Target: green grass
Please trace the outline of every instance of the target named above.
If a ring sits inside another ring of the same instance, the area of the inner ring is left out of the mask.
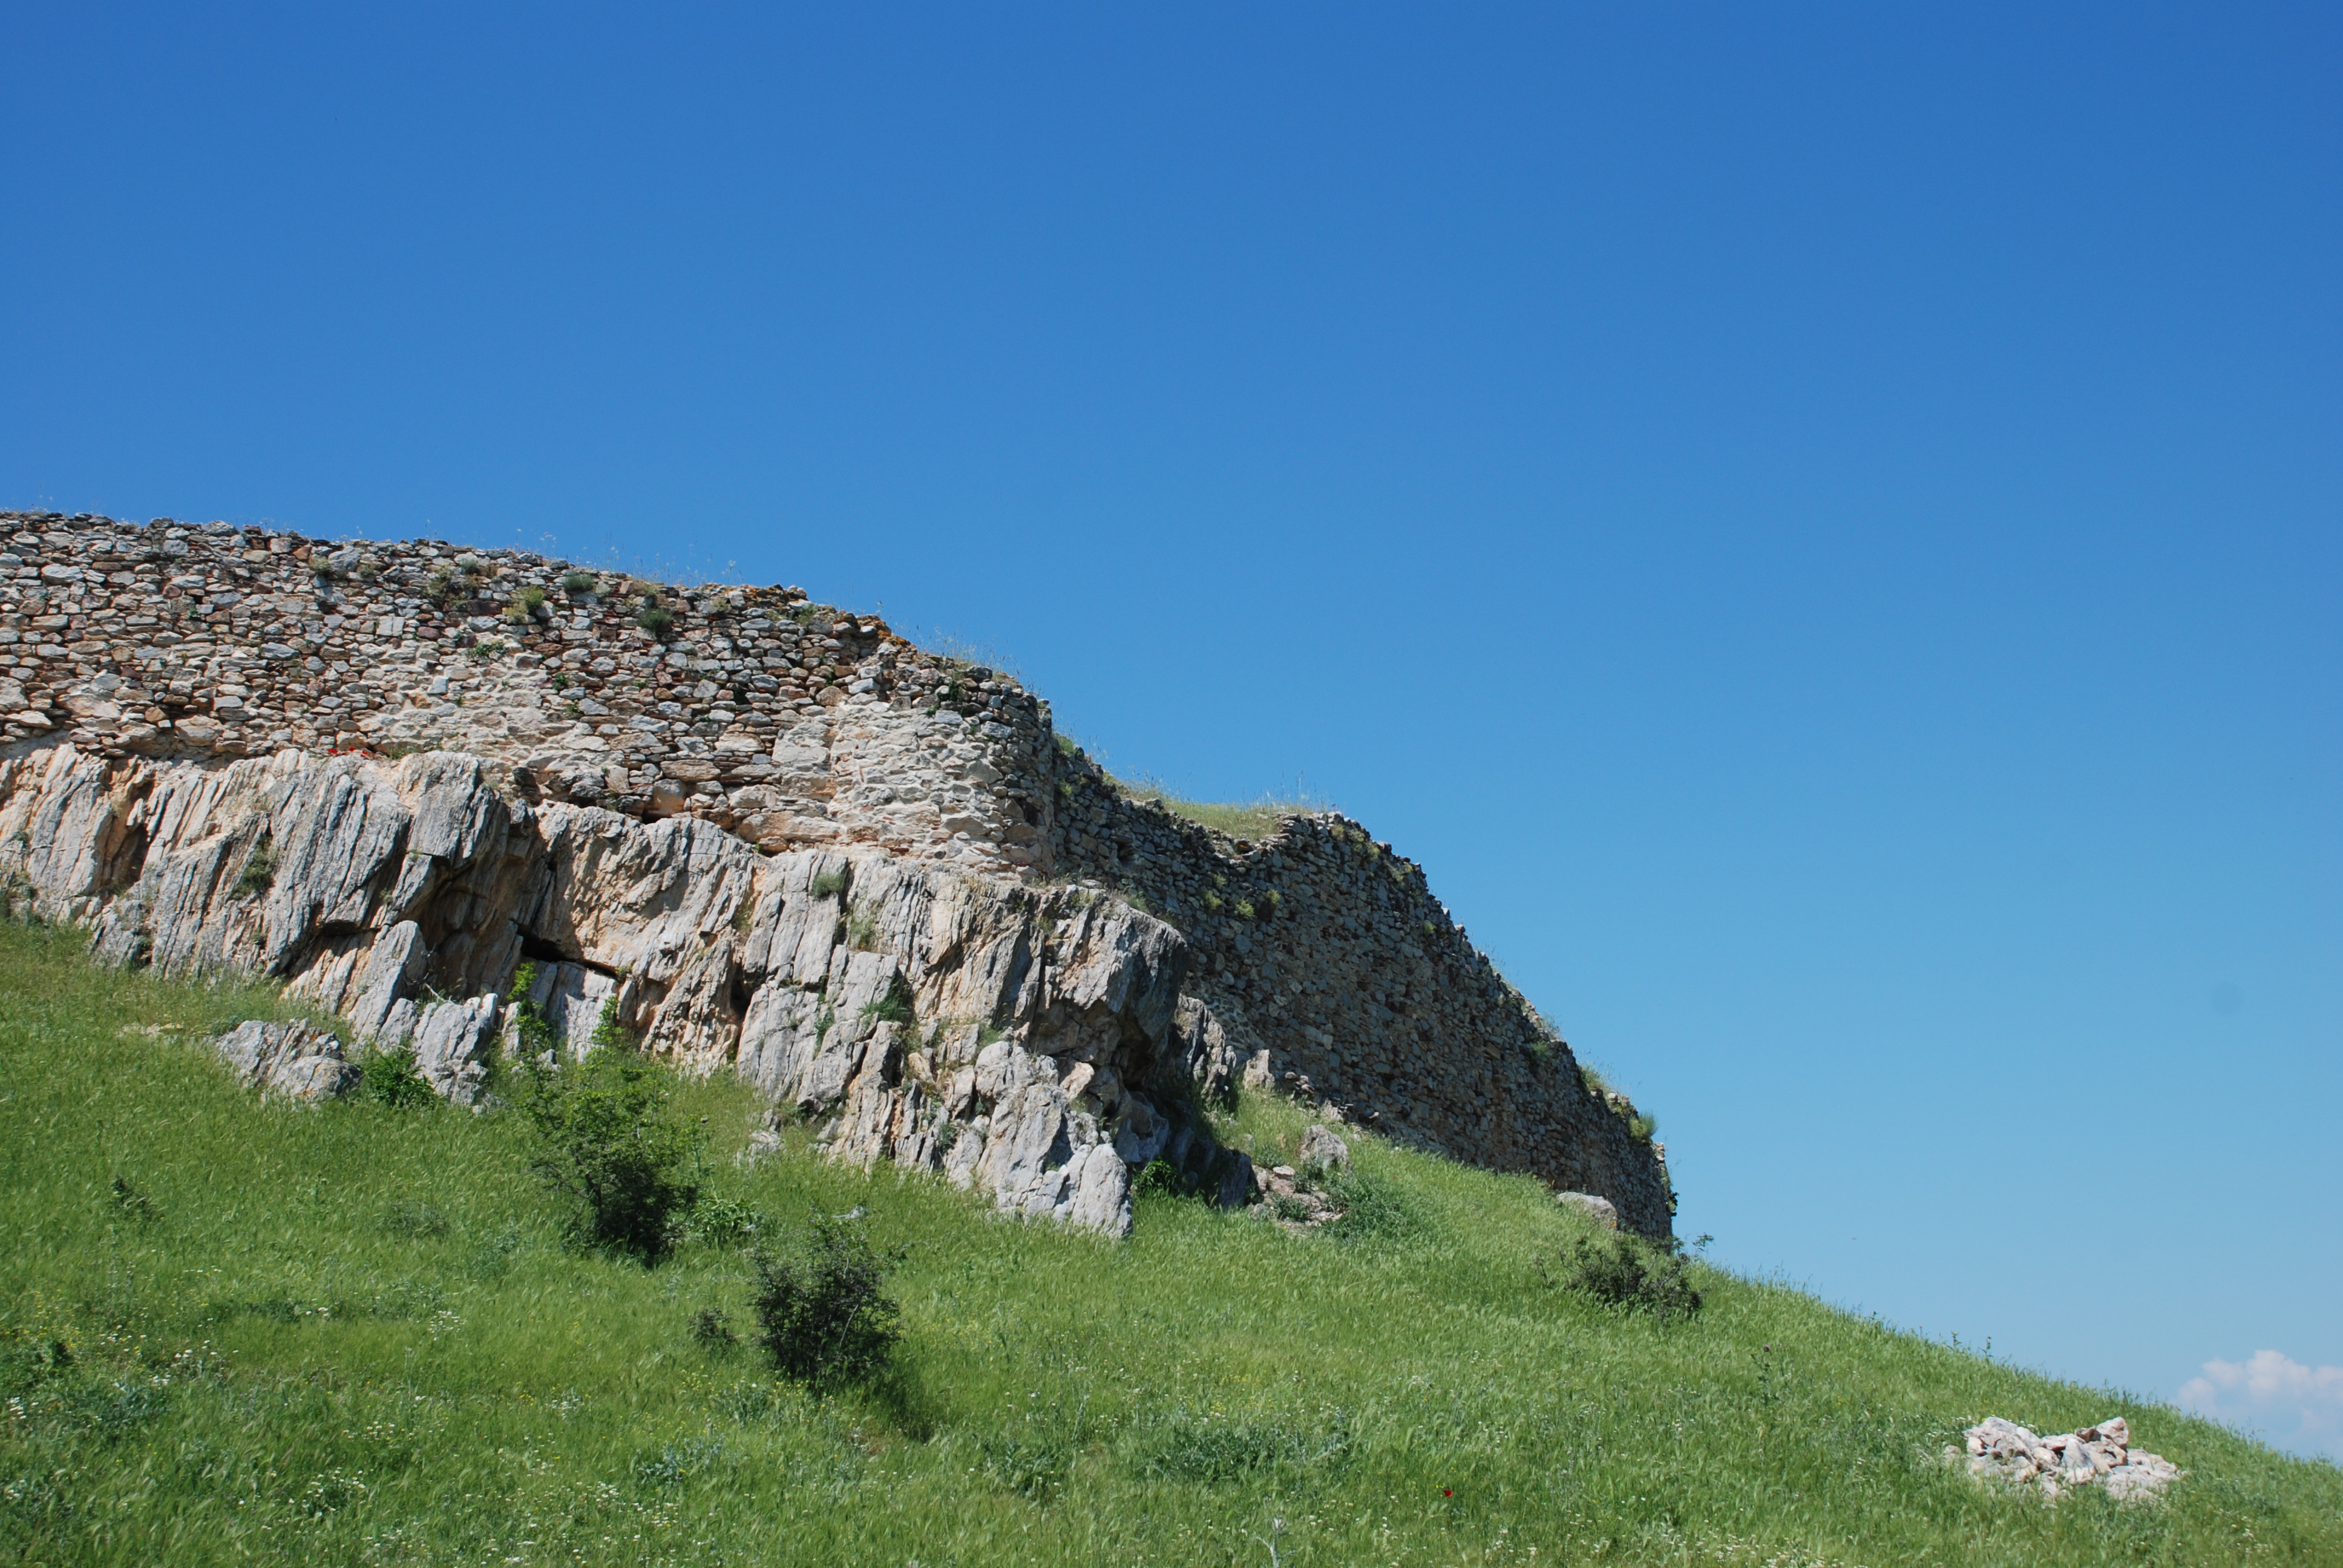
[[[1598,1308],[1546,1282],[1574,1221],[1534,1186],[1369,1144],[1357,1150],[1353,1223],[1306,1237],[1151,1193],[1123,1244],[1003,1221],[938,1180],[838,1170],[791,1146],[748,1172],[731,1162],[759,1109],[729,1080],[683,1087],[680,1103],[705,1121],[717,1193],[758,1211],[768,1237],[863,1205],[877,1243],[900,1251],[903,1375],[883,1391],[817,1399],[768,1377],[750,1349],[694,1328],[709,1308],[745,1327],[751,1271],[743,1252],[689,1242],[656,1269],[568,1251],[528,1173],[518,1117],[355,1101],[306,1111],[253,1101],[199,1047],[207,1030],[276,1007],[265,993],[170,985],[89,968],[73,934],[0,926],[0,1560],[45,1563],[1267,1564],[1272,1538],[1282,1563],[2091,1563],[2343,1561],[2343,1477],[2155,1405],[2044,1380],[1829,1310],[1799,1292],[1701,1269],[1701,1314],[1672,1324]],[[1991,1412],[2055,1430],[2114,1413],[2192,1473],[2164,1505],[2117,1509],[2087,1493],[2057,1507],[1983,1491],[1930,1457],[1966,1422]],[[1227,1131],[1262,1155],[1291,1150],[1301,1123],[1285,1106],[1249,1104]]]
[[[1265,795],[1251,802],[1202,802],[1183,798],[1151,781],[1126,779],[1108,775],[1117,789],[1132,799],[1158,804],[1172,813],[1242,840],[1257,841],[1274,834],[1285,820],[1296,815],[1332,809],[1328,802],[1309,798]]]

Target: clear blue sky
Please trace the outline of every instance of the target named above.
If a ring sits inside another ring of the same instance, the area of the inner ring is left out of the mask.
[[[1723,1261],[2063,1374],[2173,1396],[2207,1363],[2274,1351],[2304,1372],[2214,1392],[2279,1441],[2342,1452],[2343,1305],[2343,23],[2335,8],[1977,7],[825,6],[819,11],[456,7],[8,7],[0,29],[0,503],[508,544],[774,582],[1000,649],[1110,763],[1213,798],[1306,784],[1427,864],[1435,890],[1572,1040],[1659,1114],[1694,1233]]]

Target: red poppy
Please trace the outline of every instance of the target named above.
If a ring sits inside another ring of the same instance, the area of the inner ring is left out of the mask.
[[[1443,1497],[1453,1497],[1453,1489],[1443,1488]]]

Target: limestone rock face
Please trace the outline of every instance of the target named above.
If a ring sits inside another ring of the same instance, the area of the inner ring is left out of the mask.
[[[340,1095],[355,1086],[360,1070],[346,1060],[339,1040],[303,1020],[277,1023],[254,1020],[246,1022],[214,1040],[213,1047],[243,1082],[268,1095],[310,1103]]]
[[[287,981],[287,994],[344,1015],[372,1047],[408,1046],[430,1086],[460,1104],[476,1101],[512,1019],[501,998],[525,955],[538,963],[530,993],[568,1053],[583,1052],[606,1013],[691,1071],[730,1069],[820,1126],[831,1158],[939,1171],[990,1192],[1002,1210],[1121,1235],[1130,1228],[1130,1165],[1159,1157],[1181,1131],[1180,1156],[1199,1179],[1226,1162],[1208,1134],[1179,1111],[1192,1038],[1214,1033],[1208,1013],[1179,996],[1191,955],[1179,932],[1124,903],[1074,889],[1038,889],[860,850],[803,849],[769,856],[714,824],[687,815],[648,822],[597,808],[508,799],[476,758],[426,753],[396,761],[285,753],[222,765],[88,757],[63,743],[0,763],[0,866],[30,884],[42,913],[87,923],[98,954],[176,974],[246,972]],[[329,1035],[252,1023],[221,1046],[246,1080],[306,1099],[337,1091],[357,1072]]]

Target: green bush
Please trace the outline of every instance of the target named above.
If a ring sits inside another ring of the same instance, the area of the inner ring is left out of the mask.
[[[435,1097],[432,1088],[417,1070],[416,1052],[408,1046],[368,1051],[361,1060],[360,1092],[367,1099],[395,1109],[414,1109],[430,1105]]]
[[[592,573],[582,570],[570,570],[562,578],[560,585],[563,591],[574,595],[580,595],[596,592],[598,588],[598,580]]]
[[[691,1174],[699,1151],[697,1135],[672,1112],[666,1074],[631,1049],[612,1045],[593,1050],[579,1061],[549,1065],[533,1058],[527,1063],[518,1104],[533,1135],[529,1167],[568,1207],[563,1223],[574,1245],[655,1264],[671,1250],[680,1219],[699,1197],[699,1183]],[[616,1031],[615,1009],[605,1006],[605,1025]]]
[[[728,1354],[738,1345],[739,1336],[731,1327],[729,1316],[719,1309],[708,1308],[694,1313],[691,1332],[695,1342],[704,1350],[716,1354]]]
[[[815,1390],[872,1381],[887,1371],[900,1336],[899,1306],[883,1291],[889,1265],[853,1221],[816,1215],[801,1257],[756,1256],[753,1303],[759,1340],[780,1374]]]
[[[1645,1312],[1663,1321],[1679,1317],[1688,1319],[1698,1313],[1704,1298],[1689,1279],[1691,1260],[1678,1251],[1647,1242],[1624,1232],[1607,1232],[1599,1236],[1580,1236],[1573,1241],[1564,1256],[1564,1287],[1628,1311]]]
[[[559,1042],[554,1025],[531,997],[539,972],[538,964],[531,960],[518,966],[507,998],[515,1023],[517,1054],[526,1060],[540,1060],[557,1052]]]

